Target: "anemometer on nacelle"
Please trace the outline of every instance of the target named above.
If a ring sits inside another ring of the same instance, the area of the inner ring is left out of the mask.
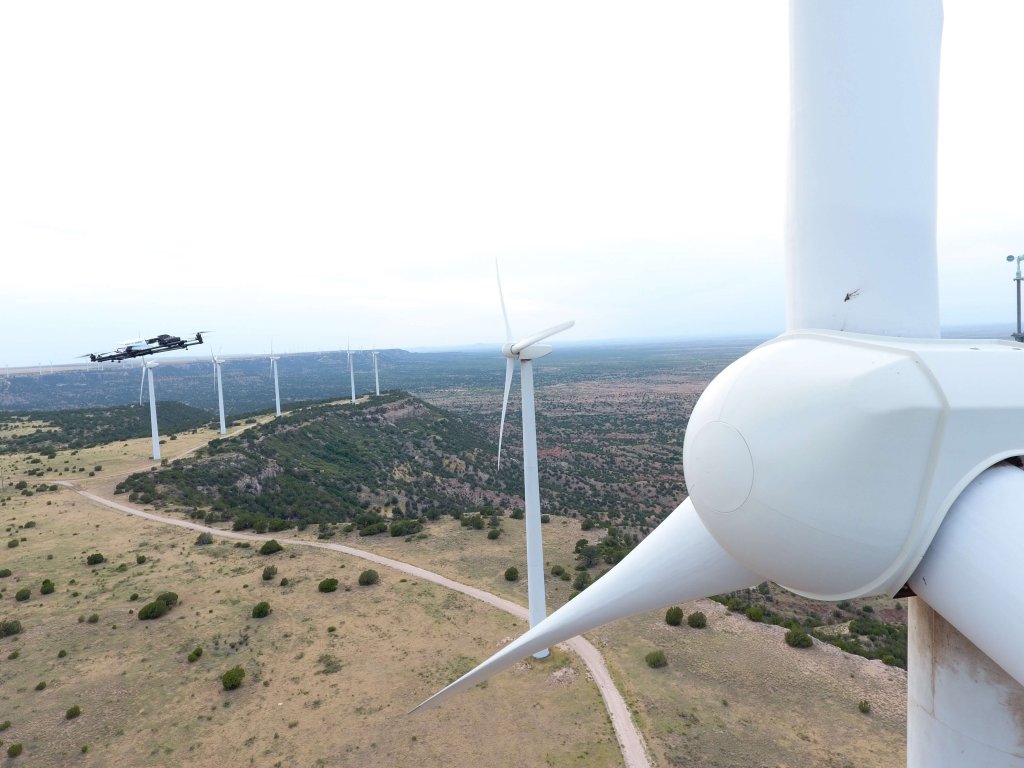
[[[752,570],[799,594],[826,601],[883,593],[895,594],[913,573],[954,501],[965,487],[984,470],[1006,458],[1024,454],[1024,412],[1010,383],[1024,380],[1024,345],[1007,341],[905,339],[816,330],[791,332],[766,343],[729,366],[708,386],[692,412],[684,444],[685,475],[693,503],[707,529],[724,549]]]

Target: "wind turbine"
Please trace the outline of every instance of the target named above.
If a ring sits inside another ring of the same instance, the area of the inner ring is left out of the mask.
[[[506,309],[498,271],[497,276],[500,302],[506,331],[506,341],[501,350],[506,359],[506,370],[498,446],[498,467],[499,471],[503,431],[515,361],[520,362],[525,514],[527,545],[527,578],[530,627],[538,625],[547,616],[543,549],[540,514],[539,480],[536,433],[533,372],[532,362],[550,353],[553,348],[540,342],[573,326],[575,321],[567,321],[534,334],[519,341],[514,341]],[[533,652],[534,658],[541,659],[550,655],[546,647]]]
[[[371,352],[373,360],[374,367],[375,387],[375,395],[378,396],[380,395],[379,381],[378,366],[378,359],[380,352],[375,350]]]
[[[158,461],[161,459],[156,405],[153,369],[157,367],[159,363],[152,361],[143,361],[142,366],[142,378],[140,384],[140,396],[139,401],[141,407],[143,399],[143,390],[148,376],[149,399],[152,441],[152,456],[153,460]]]
[[[1000,460],[1024,454],[1024,414],[1009,383],[1024,377],[1023,346],[1007,342],[939,341],[935,232],[938,76],[943,9],[939,0],[822,3],[818,0],[793,0],[790,5],[791,107],[789,206],[787,233],[787,333],[739,359],[712,381],[693,411],[684,441],[684,466],[691,495],[625,559],[581,595],[426,702],[434,703],[513,665],[525,655],[610,621],[642,611],[733,590],[769,577],[800,593],[830,599],[911,590],[908,653],[908,766],[983,766],[997,768],[1023,766],[1024,725],[1019,717],[1024,691],[1022,567],[1018,549],[1024,534],[1024,472]]]
[[[350,377],[351,393],[351,401],[354,405],[356,402],[356,398],[354,380],[353,353],[349,344],[347,348],[347,354]]]
[[[270,359],[274,383],[275,401],[275,414],[277,418],[281,416],[280,396],[279,391],[277,362],[280,358],[274,355],[272,347],[271,348],[271,352]]]
[[[215,387],[218,396],[219,416],[220,421],[219,434],[226,435],[226,424],[224,406],[221,369],[224,362],[222,358],[216,357],[211,348],[211,361],[214,369]]]

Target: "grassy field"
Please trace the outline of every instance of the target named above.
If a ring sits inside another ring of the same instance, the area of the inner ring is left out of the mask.
[[[24,744],[24,765],[180,765],[338,766],[619,765],[621,758],[600,699],[580,663],[560,653],[545,663],[525,663],[435,710],[408,716],[410,708],[525,629],[520,621],[471,599],[384,569],[376,587],[356,585],[365,562],[339,554],[293,546],[271,557],[225,543],[195,547],[195,534],[121,515],[63,489],[24,497],[15,492],[0,507],[0,521],[20,546],[0,549],[0,566],[14,572],[0,581],[0,617],[21,620],[25,632],[0,640],[0,721],[11,720],[0,740]],[[587,635],[602,651],[647,738],[656,766],[783,766],[886,767],[904,764],[906,673],[821,645],[798,651],[783,644],[781,629],[751,622],[708,600],[684,607],[708,614],[707,630],[667,626],[661,612],[626,619]],[[424,538],[334,536],[333,540],[422,566],[526,604],[526,582],[506,582],[503,571],[514,564],[525,577],[524,522],[504,517],[496,541],[447,517],[426,526]],[[149,441],[142,439],[50,459],[46,482],[69,478],[107,496],[120,475],[147,465]],[[544,528],[546,562],[573,571],[575,541],[599,539],[602,530],[582,532],[577,522],[555,517]],[[181,603],[156,621],[139,621],[134,614],[151,597],[168,589],[181,595]],[[205,442],[212,434],[183,435],[163,447],[168,457]],[[556,608],[572,594],[571,583],[548,577],[549,608]],[[219,676],[237,663],[247,670],[241,689],[224,692]],[[668,667],[647,668],[643,656],[654,649],[665,650]],[[315,585],[326,576],[340,580],[338,592],[319,594]],[[253,620],[250,610],[261,599],[271,602],[271,616]],[[29,457],[10,456],[15,480],[30,467]],[[84,558],[99,550],[107,561],[90,568]],[[39,594],[43,578],[55,581],[54,594]],[[269,582],[260,577],[267,563],[279,571]],[[83,714],[66,721],[66,710],[77,703]],[[195,663],[185,657],[198,645],[205,651]],[[22,586],[32,590],[27,602],[13,597]],[[315,539],[316,529],[282,536]],[[871,702],[870,714],[857,711],[860,700]]]
[[[8,537],[25,540],[1,551],[0,566],[14,572],[0,581],[0,617],[21,620],[25,631],[0,641],[0,717],[13,723],[0,736],[7,744],[24,744],[23,765],[207,765],[315,766],[320,765],[521,765],[523,743],[528,743],[536,765],[618,765],[618,749],[596,690],[577,661],[564,656],[542,666],[524,665],[438,711],[408,717],[407,710],[523,629],[513,618],[458,594],[381,569],[381,584],[363,588],[356,584],[364,563],[338,554],[294,547],[270,557],[225,543],[196,547],[195,534],[115,514],[65,490],[13,499],[1,511]],[[133,613],[159,592],[176,591],[181,603],[156,621],[140,621]],[[247,670],[243,685],[235,691],[223,691],[220,675],[235,664]],[[254,604],[268,600],[273,612],[263,620],[250,618]],[[336,593],[320,594],[316,584],[328,576],[340,580]],[[274,580],[262,580],[263,566],[273,563],[279,568]],[[41,595],[39,586],[47,577],[57,585],[53,594]],[[91,568],[84,558],[100,551],[107,561]],[[196,645],[205,650],[194,664],[185,658]],[[30,599],[17,602],[15,592],[27,586]],[[64,713],[77,704],[81,716],[68,720]]]

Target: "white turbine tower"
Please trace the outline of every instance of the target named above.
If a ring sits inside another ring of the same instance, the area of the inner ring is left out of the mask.
[[[153,369],[159,365],[156,361],[144,361],[142,365],[142,378],[140,384],[140,406],[142,405],[143,399],[143,389],[145,386],[148,373],[148,383],[151,427],[152,441],[152,459],[158,461],[161,459],[155,394],[154,377],[154,373]]]
[[[351,396],[351,401],[354,405],[356,402],[356,398],[354,380],[353,353],[349,345],[347,349],[348,364],[350,376]]]
[[[378,397],[380,394],[379,381],[378,364],[378,360],[380,352],[375,350],[371,353],[372,355],[374,367],[375,387],[375,393]]]
[[[275,415],[280,418],[281,414],[281,410],[279,389],[278,376],[278,369],[277,362],[280,358],[274,355],[272,348],[270,358],[270,359],[274,383],[275,403]]]
[[[219,434],[226,435],[226,424],[223,395],[222,378],[222,373],[221,371],[224,360],[215,356],[211,348],[211,361],[214,369],[215,387],[218,396],[219,416]]]
[[[1024,454],[1024,413],[1009,384],[1024,377],[1023,346],[1009,342],[939,342],[935,232],[938,76],[942,15],[940,0],[862,0],[856,3],[791,1],[791,110],[789,216],[787,231],[787,333],[733,363],[710,384],[691,414],[684,443],[684,467],[691,496],[611,572],[551,616],[427,702],[479,683],[540,648],[633,613],[733,590],[767,578],[805,595],[836,600],[911,589],[908,655],[908,765],[913,768],[1024,767],[1024,658],[1017,639],[1024,634],[1024,573],[1017,543],[1024,538],[1024,473],[1000,460]]]
[[[520,361],[525,514],[527,545],[527,579],[530,627],[538,625],[547,616],[539,487],[539,481],[532,362],[552,352],[552,347],[539,342],[574,326],[574,321],[564,322],[518,341],[514,341],[504,301],[499,272],[498,277],[499,295],[506,332],[506,341],[501,350],[506,359],[506,370],[498,446],[498,466],[499,470],[504,425],[515,361]],[[548,648],[543,648],[533,652],[534,657],[540,659],[549,656]]]

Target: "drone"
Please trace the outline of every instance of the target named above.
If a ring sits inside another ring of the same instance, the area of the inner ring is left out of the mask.
[[[91,353],[87,355],[92,362],[120,361],[165,352],[184,349],[199,344],[203,344],[202,330],[192,338],[183,338],[166,334],[161,334],[152,338],[128,341],[112,352],[104,353]]]

